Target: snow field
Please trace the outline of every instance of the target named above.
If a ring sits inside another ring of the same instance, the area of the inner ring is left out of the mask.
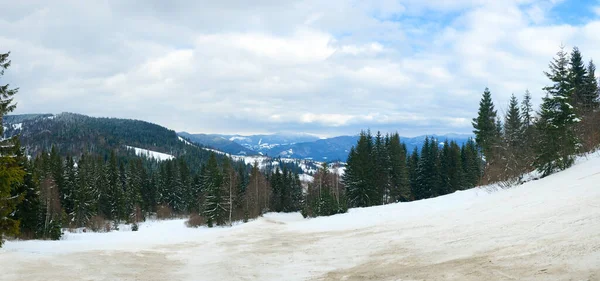
[[[138,232],[89,233],[67,234],[64,241],[10,241],[0,250],[1,280],[183,280],[600,280],[600,156],[589,156],[578,160],[576,165],[566,171],[510,189],[491,192],[492,188],[477,188],[432,199],[376,207],[351,209],[347,214],[305,220],[298,213],[284,214],[268,214],[254,221],[229,228],[186,228],[183,220],[142,223]]]

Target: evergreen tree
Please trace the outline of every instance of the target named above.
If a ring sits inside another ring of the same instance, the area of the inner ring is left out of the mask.
[[[218,225],[224,225],[227,220],[228,214],[228,210],[227,208],[229,204],[227,201],[226,193],[223,187],[223,175],[219,169],[215,154],[212,153],[206,165],[206,170],[204,175],[203,184],[205,190],[204,215],[206,218],[209,226]]]
[[[478,154],[476,145],[474,141],[471,139],[465,143],[461,149],[461,160],[463,168],[463,189],[473,188],[473,187],[477,186],[481,176],[481,163]]]
[[[373,146],[372,137],[369,132],[361,132],[359,139],[355,148],[351,149],[347,162],[347,167],[344,176],[344,181],[346,184],[346,192],[349,205],[353,207],[366,207],[376,205],[381,201],[378,192],[375,169],[373,168],[375,165],[373,157]]]
[[[386,148],[386,141],[379,130],[376,135],[374,140],[374,144],[372,153],[374,173],[374,182],[376,189],[374,193],[377,199],[373,204],[379,205],[386,204],[391,202],[390,185],[390,177],[389,172],[390,162],[389,155]]]
[[[587,88],[585,84],[586,80],[587,72],[586,68],[583,62],[582,56],[578,48],[579,47],[574,47],[571,53],[569,64],[567,77],[567,81],[565,81],[565,86],[569,88],[564,90],[570,92],[566,95],[570,97],[569,103],[575,107],[575,112],[581,113],[585,110],[587,94],[586,92]]]
[[[0,140],[0,247],[2,246],[4,237],[17,235],[19,230],[19,221],[9,218],[13,212],[21,197],[20,195],[11,195],[13,187],[22,183],[25,175],[25,171],[14,156],[19,151],[16,145],[17,137]],[[13,104],[13,98],[19,89],[10,89],[8,84],[0,85],[0,123],[5,115],[11,112],[16,108],[16,104]],[[11,62],[8,58],[10,53],[0,54],[0,79],[3,75],[5,70],[9,67]],[[0,136],[4,136],[4,128],[0,125]]]
[[[399,135],[396,133],[391,135],[387,149],[389,170],[390,178],[390,188],[391,202],[395,202],[402,201],[402,202],[409,201],[411,197],[410,191],[409,172],[407,165],[407,154],[405,146],[401,144]]]
[[[547,77],[551,80],[553,84],[544,88],[547,94],[541,106],[539,122],[536,125],[540,135],[536,150],[535,167],[545,176],[546,176],[557,170],[565,169],[572,165],[574,155],[577,151],[578,143],[573,127],[579,120],[576,115],[573,106],[569,103],[571,95],[571,89],[568,68],[567,54],[561,46],[561,50],[557,53],[557,57],[550,63],[550,71],[545,73]]]
[[[409,158],[407,160],[407,164],[409,180],[410,188],[410,200],[414,200],[416,199],[415,194],[421,191],[418,188],[418,163],[420,162],[420,158],[418,152],[417,147],[415,147]]]
[[[594,110],[598,108],[600,101],[599,99],[600,91],[598,84],[598,80],[595,75],[596,68],[594,63],[591,59],[588,64],[586,74],[587,74],[584,78],[584,84],[585,88],[584,92],[583,101],[585,112],[589,112]]]
[[[493,158],[493,151],[498,141],[498,127],[496,123],[497,114],[492,101],[491,93],[487,87],[484,92],[479,106],[478,117],[473,119],[473,124],[476,143],[481,150],[483,155],[488,161]]]
[[[533,106],[531,102],[531,95],[529,91],[526,91],[521,105],[521,111],[523,130],[522,135],[523,133],[522,154],[521,161],[523,161],[522,166],[525,170],[525,172],[528,172],[533,164],[534,160],[535,136],[534,119],[534,115]]]
[[[62,205],[65,212],[69,215],[73,213],[74,203],[74,193],[76,182],[76,170],[74,161],[72,157],[68,156],[66,158],[65,165],[62,177],[63,177],[63,188],[61,192]]]
[[[447,163],[445,165],[448,169],[446,173],[449,177],[447,182],[448,184],[447,190],[449,193],[453,192],[457,190],[462,190],[464,187],[463,169],[461,153],[461,149],[455,141],[451,141],[449,145],[449,154],[446,158]]]
[[[73,190],[73,209],[70,215],[77,226],[83,226],[87,224],[91,218],[96,212],[96,200],[98,192],[95,189],[95,176],[96,172],[93,157],[87,156],[84,153],[80,158],[78,163],[75,184],[76,187]]]
[[[24,170],[26,172],[23,183],[14,186],[12,196],[15,197],[22,197],[13,214],[10,219],[20,222],[20,237],[25,238],[38,238],[41,233],[40,227],[42,223],[40,220],[40,213],[42,212],[39,197],[39,188],[34,175],[34,166],[32,161],[27,161],[22,149],[17,149],[17,153],[15,159]],[[21,146],[17,140],[16,147]]]
[[[524,136],[524,127],[519,107],[519,103],[516,97],[512,94],[510,101],[508,110],[505,117],[504,130],[504,159],[505,164],[504,171],[505,175],[511,178],[521,175],[524,171],[522,167],[523,165],[523,157],[525,137]]]

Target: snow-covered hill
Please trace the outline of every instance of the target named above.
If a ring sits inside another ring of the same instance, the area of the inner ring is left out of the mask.
[[[228,228],[187,229],[181,220],[144,223],[138,232],[119,232],[99,234],[66,234],[63,241],[9,241],[0,252],[1,280],[169,280],[550,280],[600,280],[600,156],[594,156],[563,172],[510,189],[492,192],[490,188],[477,188],[427,200],[368,208],[352,209],[347,214],[305,220],[298,214],[268,214],[258,220]]]
[[[169,160],[174,158],[174,156],[164,153],[149,150],[136,147],[129,146],[125,146],[129,149],[130,149],[134,150],[136,155],[139,156],[158,160],[159,161]]]

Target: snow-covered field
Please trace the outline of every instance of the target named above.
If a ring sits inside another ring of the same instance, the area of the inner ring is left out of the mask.
[[[67,234],[63,241],[34,241],[8,242],[0,252],[0,280],[600,280],[600,157],[578,163],[567,171],[511,189],[489,193],[486,189],[474,189],[428,200],[352,210],[348,214],[305,220],[298,214],[269,214],[255,221],[230,228],[187,229],[183,220],[144,223],[138,232],[118,232],[98,234]]]
[[[167,154],[150,150],[140,148],[131,146],[125,146],[129,149],[130,149],[134,150],[136,155],[155,159],[159,161],[170,160],[174,158],[174,156]]]

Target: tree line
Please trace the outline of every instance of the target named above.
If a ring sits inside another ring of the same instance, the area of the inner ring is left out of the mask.
[[[600,123],[598,79],[595,75],[595,66],[592,59],[585,65],[581,51],[575,46],[569,55],[563,46],[549,64],[549,70],[544,72],[550,84],[542,89],[545,93],[538,111],[533,110],[530,92],[526,91],[520,103],[513,93],[504,118],[499,117],[492,100],[490,90],[486,88],[481,99],[477,118],[473,118],[473,127],[481,158],[485,160],[483,184],[499,182],[507,186],[521,183],[524,174],[536,170],[544,177],[571,166],[577,154],[586,152],[596,149],[600,143]]]
[[[379,132],[374,136],[368,131],[362,131],[356,145],[350,149],[345,172],[342,178],[345,188],[342,201],[346,207],[365,207],[424,199],[451,193],[455,191],[474,187],[478,182],[482,165],[478,155],[475,143],[471,139],[461,146],[453,141],[447,141],[442,142],[432,137],[426,137],[420,152],[415,148],[410,154],[406,148],[406,144],[402,143],[398,134],[388,134],[384,136]]]

